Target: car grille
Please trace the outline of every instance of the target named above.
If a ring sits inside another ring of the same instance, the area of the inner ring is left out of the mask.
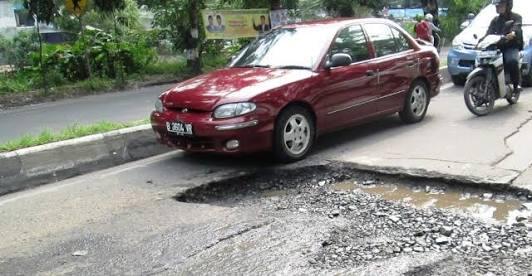
[[[476,45],[472,44],[465,43],[463,44],[465,49],[474,50],[476,47]]]
[[[200,113],[205,111],[203,111],[193,109],[178,107],[174,107],[170,108],[166,107],[167,109],[167,110],[179,113]]]
[[[174,134],[170,134],[169,137],[172,143],[173,143],[179,148],[181,148],[194,151],[204,151],[215,150],[215,144],[212,140],[208,138],[192,137],[179,136]]]
[[[459,62],[459,66],[462,67],[474,67],[475,63],[475,61],[471,60],[460,60]]]

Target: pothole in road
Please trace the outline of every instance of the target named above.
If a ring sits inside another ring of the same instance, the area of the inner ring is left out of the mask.
[[[387,201],[400,202],[418,208],[432,208],[445,209],[464,214],[484,221],[511,224],[522,221],[528,217],[532,217],[532,203],[528,201],[526,196],[519,192],[513,193],[501,191],[490,191],[474,186],[463,186],[451,185],[433,180],[382,175],[333,166],[317,166],[289,171],[274,171],[244,176],[205,185],[188,190],[184,193],[176,196],[177,201],[226,205],[238,204],[246,200],[273,199],[297,197],[313,188],[329,187],[336,191],[352,192],[357,191],[377,196]]]
[[[461,271],[468,271],[472,274],[484,274],[490,272],[503,275],[520,275],[529,271],[532,254],[532,218],[530,212],[532,205],[522,194],[500,191],[492,192],[473,187],[461,187],[431,180],[381,175],[358,171],[339,165],[331,165],[305,168],[288,171],[271,171],[213,183],[192,189],[175,197],[180,201],[236,207],[260,206],[266,216],[279,217],[293,214],[306,221],[305,227],[318,227],[315,221],[331,220],[328,231],[320,234],[317,244],[311,246],[318,250],[309,249],[309,245],[302,245],[301,254],[308,258],[309,266],[321,271],[358,268],[377,262],[406,257],[415,265],[416,258],[432,254],[450,254],[454,258],[446,264],[451,268],[435,275],[457,275]],[[282,220],[285,224],[291,221]]]
[[[418,208],[428,208],[433,207],[441,209],[447,209],[458,212],[463,212],[476,218],[491,222],[498,222],[512,224],[532,216],[532,211],[525,207],[528,204],[510,195],[500,194],[495,195],[490,192],[482,192],[477,189],[459,189],[446,186],[435,187],[427,186],[424,187],[401,184],[375,184],[363,185],[355,181],[346,181],[334,184],[334,189],[348,191],[359,190],[371,194],[377,195],[386,200],[403,202]]]

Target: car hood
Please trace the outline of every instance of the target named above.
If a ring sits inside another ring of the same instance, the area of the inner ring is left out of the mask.
[[[311,77],[314,73],[308,70],[295,70],[281,69],[259,68],[226,68],[193,78],[178,84],[177,86],[165,92],[162,97],[164,106],[168,108],[187,108],[192,110],[207,111],[212,111],[219,103],[247,101],[261,93],[280,87],[284,85]]]
[[[480,38],[484,37],[487,32],[487,28],[481,27],[469,27],[465,29],[454,39],[456,39],[461,43],[465,45],[477,45]],[[477,38],[474,37],[476,36]]]

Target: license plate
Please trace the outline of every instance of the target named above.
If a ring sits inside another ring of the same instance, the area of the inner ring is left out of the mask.
[[[181,135],[193,135],[193,129],[192,124],[185,123],[181,122],[166,122],[167,130],[169,132],[176,133],[174,134]]]
[[[478,53],[478,57],[481,58],[489,58],[497,56],[497,51],[482,51]]]

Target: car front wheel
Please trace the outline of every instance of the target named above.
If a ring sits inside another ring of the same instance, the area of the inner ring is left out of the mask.
[[[299,106],[291,106],[284,110],[279,116],[275,126],[274,147],[274,151],[277,159],[282,162],[292,162],[303,159],[309,152],[314,142],[315,132],[314,122],[310,113],[307,109]]]

